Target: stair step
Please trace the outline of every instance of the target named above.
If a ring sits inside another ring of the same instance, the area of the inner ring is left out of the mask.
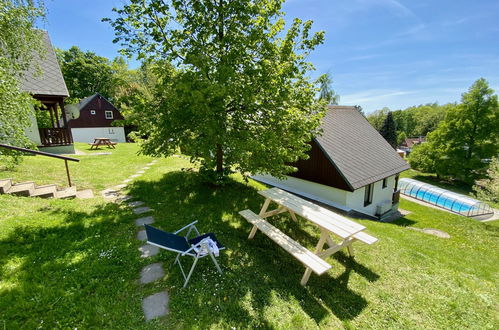
[[[82,199],[93,198],[94,196],[93,191],[91,189],[88,189],[84,190],[80,190],[76,192],[76,197],[80,199]]]
[[[6,194],[7,192],[10,188],[12,184],[12,180],[10,179],[3,179],[1,180],[0,181],[0,194]]]
[[[57,192],[57,185],[53,184],[51,184],[47,185],[37,186],[35,190],[31,195],[32,197],[49,198],[55,197],[55,196]]]
[[[71,198],[75,198],[77,193],[75,185],[71,187],[69,187],[62,190],[57,191],[55,197],[58,198],[62,199]]]
[[[13,184],[7,192],[9,194],[17,195],[20,196],[24,196],[28,197],[31,196],[35,189],[35,183],[33,182],[23,182],[25,183]]]

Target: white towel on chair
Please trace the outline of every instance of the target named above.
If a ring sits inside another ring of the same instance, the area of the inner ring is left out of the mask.
[[[209,253],[208,252],[206,249],[206,246],[217,258],[219,255],[219,249],[215,241],[210,238],[207,238],[203,240],[203,243],[201,247],[195,247],[194,250],[197,254],[201,249],[200,255],[203,256]]]

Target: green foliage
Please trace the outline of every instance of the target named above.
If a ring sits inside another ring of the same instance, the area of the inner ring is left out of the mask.
[[[428,142],[420,144],[413,147],[411,153],[409,154],[408,161],[411,167],[411,168],[419,170],[426,173],[435,173],[437,157],[434,156],[432,145]]]
[[[397,146],[401,145],[404,140],[405,142],[405,140],[407,137],[406,133],[403,131],[397,131]]]
[[[56,50],[59,63],[71,98],[66,100],[67,103],[76,103],[81,99],[94,94],[99,93],[108,99],[112,99],[115,86],[119,84],[115,78],[115,73],[127,64],[121,59],[116,59],[112,62],[107,58],[99,56],[92,52],[88,51],[84,52],[76,46],[72,46],[69,50]]]
[[[379,132],[391,146],[395,149],[397,146],[397,138],[396,125],[394,120],[393,119],[392,112],[388,112],[388,113]]]
[[[327,73],[322,75],[317,79],[317,83],[319,84],[319,89],[320,93],[319,96],[319,100],[325,101],[328,105],[336,105],[339,103],[339,99],[340,99],[339,95],[335,93],[331,86],[332,84],[332,79],[331,74]]]
[[[455,179],[471,184],[477,179],[483,178],[486,174],[487,160],[497,155],[499,151],[499,111],[497,97],[492,89],[490,89],[486,80],[482,78],[476,81],[470,88],[468,92],[462,95],[462,103],[455,107],[448,110],[445,118],[440,124],[436,130],[428,135],[425,148],[419,149],[414,158],[432,159],[432,168],[415,167],[423,171],[435,171],[438,175]]]
[[[366,117],[367,119],[370,123],[376,130],[380,131],[382,127],[387,115],[390,111],[390,109],[386,107],[382,108],[384,109],[377,110],[371,113]]]
[[[179,148],[201,163],[203,168],[209,170],[216,168],[220,174],[228,167],[246,173],[262,172],[280,176],[295,169],[287,164],[305,156],[309,142],[319,125],[325,109],[323,102],[314,100],[317,90],[314,83],[306,76],[314,67],[305,60],[310,53],[324,38],[323,32],[311,34],[312,22],[295,19],[287,31],[281,9],[282,1],[218,1],[206,0],[184,1],[133,0],[121,9],[114,9],[118,16],[115,20],[107,19],[115,29],[116,39],[124,48],[123,53],[130,55],[135,53],[139,59],[154,59],[173,63],[177,69],[165,64],[156,70],[159,78],[154,99],[144,110],[142,128],[146,129],[149,137],[143,145],[143,152],[152,155],[169,155]]]
[[[473,188],[476,193],[476,197],[484,201],[487,201],[495,203],[499,203],[499,158],[494,157],[491,162],[489,167],[487,171],[487,178],[479,181],[477,183]]]
[[[37,53],[43,56],[41,39],[35,27],[35,20],[44,18],[44,11],[43,2],[21,1],[23,0],[14,1],[0,0],[0,48],[1,52],[0,61],[0,102],[1,106],[0,117],[0,142],[23,147],[35,147],[25,134],[25,129],[29,126],[35,102],[31,96],[21,91],[20,80],[24,71],[30,66],[33,55]],[[0,160],[8,165],[19,163],[19,154],[0,148]]]

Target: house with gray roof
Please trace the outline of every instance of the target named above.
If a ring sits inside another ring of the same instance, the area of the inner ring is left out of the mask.
[[[409,166],[355,107],[345,106],[329,106],[328,112],[324,118],[321,126],[323,133],[312,140],[308,159],[298,161],[290,165],[297,168],[296,172],[289,174],[283,181],[268,175],[255,175],[251,177],[256,180],[323,203],[347,212],[353,211],[370,216],[381,217],[398,208],[399,194],[397,187],[399,173],[408,169]]]
[[[70,153],[74,152],[73,142],[71,133],[67,126],[67,118],[64,108],[64,101],[69,95],[55,52],[53,48],[47,31],[39,30],[44,46],[42,53],[34,55],[32,63],[30,67],[24,74],[21,81],[21,89],[29,93],[42,104],[38,111],[48,111],[44,114],[48,120],[43,123],[43,127],[39,127],[41,123],[37,123],[36,116],[33,115],[32,123],[26,132],[29,138],[45,151]]]

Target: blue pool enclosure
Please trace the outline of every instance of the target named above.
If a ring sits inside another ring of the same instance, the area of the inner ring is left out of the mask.
[[[456,213],[469,217],[485,215],[494,213],[494,210],[490,206],[485,203],[467,196],[455,193],[417,180],[406,178],[399,179],[399,188],[401,193],[414,198],[437,206]]]

